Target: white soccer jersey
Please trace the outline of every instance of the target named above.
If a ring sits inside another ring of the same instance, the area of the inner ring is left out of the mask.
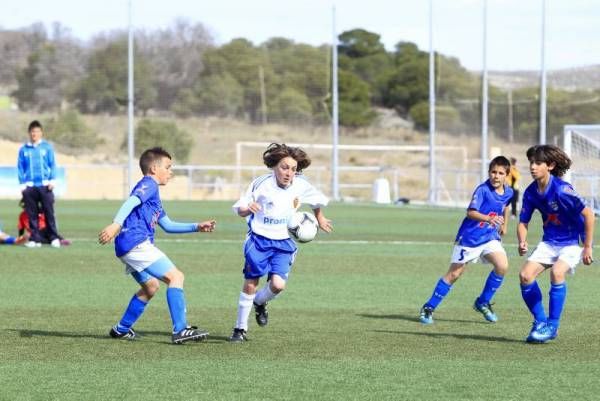
[[[327,205],[330,200],[306,180],[305,176],[299,175],[295,176],[292,184],[285,188],[281,188],[277,184],[275,175],[273,173],[256,178],[249,186],[245,193],[233,206],[233,211],[237,214],[239,207],[247,207],[252,202],[256,202],[261,206],[261,210],[254,214],[247,217],[251,230],[255,233],[271,239],[286,239],[290,237],[287,228],[287,222],[296,209],[295,200],[301,204],[308,204],[313,210]]]

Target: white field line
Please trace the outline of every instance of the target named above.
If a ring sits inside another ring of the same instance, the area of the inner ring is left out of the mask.
[[[418,245],[429,246],[433,245],[448,246],[453,246],[453,242],[443,241],[413,241],[391,240],[376,240],[372,241],[368,240],[315,240],[310,244],[321,245],[390,245],[405,246]],[[234,244],[242,244],[244,240],[216,239],[191,239],[179,238],[175,239],[169,238],[161,238],[156,240],[157,243],[211,243]],[[75,242],[97,242],[97,238],[68,238]],[[518,244],[502,244],[506,247],[516,247]]]

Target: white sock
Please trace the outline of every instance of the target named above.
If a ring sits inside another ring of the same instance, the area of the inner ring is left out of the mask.
[[[272,292],[269,281],[267,282],[264,287],[257,292],[254,301],[255,304],[262,305],[271,300],[275,298],[278,294]]]
[[[248,330],[248,320],[253,304],[254,299],[256,294],[249,295],[241,291],[238,303],[237,319],[235,327],[241,329]]]

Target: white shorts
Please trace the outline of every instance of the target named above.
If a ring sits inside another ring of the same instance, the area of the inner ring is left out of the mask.
[[[567,263],[571,270],[574,274],[575,268],[580,261],[583,249],[578,245],[556,246],[542,241],[537,246],[527,260],[530,261],[539,263],[547,267],[551,266],[559,259]]]
[[[132,249],[126,254],[118,258],[126,265],[126,273],[128,274],[134,272],[141,272],[163,258],[169,261],[168,257],[148,240],[146,240]]]
[[[477,262],[478,258],[483,264],[490,263],[484,256],[492,253],[499,252],[506,254],[506,253],[500,241],[496,240],[493,240],[476,247],[468,247],[459,245],[455,245],[453,251],[451,259],[451,263],[459,263],[466,264],[470,262]]]

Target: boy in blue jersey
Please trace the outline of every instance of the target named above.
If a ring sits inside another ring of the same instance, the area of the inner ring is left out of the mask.
[[[513,191],[505,182],[510,169],[510,162],[505,156],[498,156],[489,163],[489,179],[477,187],[474,192],[465,217],[458,231],[449,269],[445,275],[439,279],[430,298],[422,307],[420,313],[420,322],[424,324],[432,324],[434,311],[449,292],[456,281],[461,276],[469,262],[474,262],[480,259],[484,263],[491,263],[494,268],[489,274],[479,297],[475,299],[473,307],[476,311],[480,312],[487,321],[495,323],[498,319],[491,306],[491,299],[502,284],[505,275],[508,269],[508,262],[506,253],[501,243],[501,236],[506,234],[509,210],[507,207],[512,199]]]
[[[530,165],[530,173],[534,180],[524,192],[523,201],[517,232],[519,255],[524,256],[528,250],[527,236],[529,223],[536,208],[540,212],[543,222],[543,238],[521,269],[520,274],[521,291],[523,299],[534,319],[531,330],[525,341],[533,343],[544,343],[557,337],[560,320],[567,293],[566,280],[567,271],[572,273],[581,259],[586,266],[592,263],[592,246],[594,226],[594,213],[576,192],[571,185],[560,178],[571,167],[571,159],[559,148],[552,145],[539,145],[528,148],[527,155]],[[547,317],[542,301],[542,294],[535,278],[546,269],[550,269],[549,313]],[[579,245],[583,242],[583,250]]]
[[[53,190],[55,185],[56,173],[56,164],[53,146],[43,139],[43,130],[40,121],[34,120],[29,124],[28,131],[30,140],[20,148],[17,163],[18,177],[26,212],[28,216],[31,233],[29,239],[25,244],[28,248],[41,247],[42,238],[38,224],[38,205],[41,205],[41,212],[45,215],[46,233],[52,247],[60,248],[60,238],[58,234],[54,211],[54,203],[55,199]]]
[[[163,209],[159,193],[159,185],[166,185],[172,175],[172,165],[171,156],[164,149],[157,147],[145,151],[140,158],[140,167],[144,176],[134,187],[130,196],[121,207],[111,224],[104,228],[99,234],[99,243],[106,244],[114,238],[116,255],[126,266],[126,272],[131,274],[141,288],[132,298],[122,318],[109,332],[111,338],[134,339],[136,334],[132,327],[144,311],[147,304],[159,289],[159,280],[168,284],[167,297],[169,310],[173,324],[172,343],[179,344],[192,340],[200,341],[207,337],[208,332],[186,323],[186,305],[183,288],[184,274],[176,268],[169,258],[154,245],[154,236],[156,223],[167,233],[213,232],[215,225],[214,220],[197,223],[183,223],[171,221]]]
[[[256,321],[260,327],[268,324],[267,303],[284,290],[297,250],[296,244],[289,236],[287,225],[289,219],[302,203],[306,203],[312,208],[320,228],[326,232],[331,232],[332,228],[331,222],[326,218],[321,209],[328,204],[328,199],[300,174],[311,162],[307,154],[299,148],[273,143],[263,153],[264,164],[271,169],[272,173],[259,177],[252,182],[245,193],[233,206],[234,213],[247,219],[249,230],[244,246],[245,263],[243,268],[244,284],[239,297],[237,318],[230,342],[242,342],[247,340],[248,318],[254,304]],[[259,279],[266,275],[268,279],[263,288],[257,291]]]

